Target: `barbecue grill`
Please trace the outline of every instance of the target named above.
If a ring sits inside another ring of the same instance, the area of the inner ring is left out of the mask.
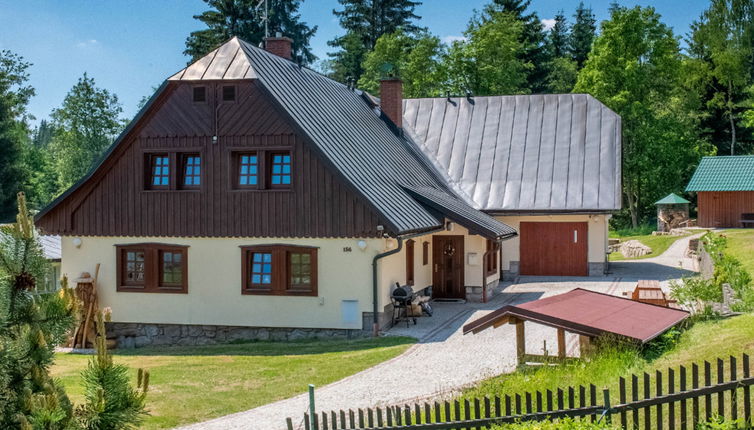
[[[407,328],[410,320],[415,324],[417,323],[416,317],[420,315],[414,315],[412,303],[416,295],[409,284],[402,286],[396,282],[396,287],[391,293],[391,299],[393,307],[393,311],[392,324],[395,325],[402,320],[406,320]]]

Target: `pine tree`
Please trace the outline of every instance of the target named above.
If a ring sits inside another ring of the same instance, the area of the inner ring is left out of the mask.
[[[392,33],[400,28],[404,33],[412,34],[424,29],[415,25],[414,21],[421,18],[413,12],[422,2],[410,0],[338,0],[344,10],[333,10],[334,15],[339,19],[340,24],[346,31],[345,35],[336,38],[328,42],[329,46],[339,48],[336,52],[328,54],[332,59],[330,75],[335,79],[342,81],[349,79],[358,80],[363,72],[362,63],[365,55],[374,48],[377,41],[382,35]]]
[[[576,62],[578,70],[581,70],[586,62],[594,40],[596,32],[596,20],[591,8],[585,7],[581,1],[574,15],[575,21],[571,29],[570,46],[572,51],[573,59]]]
[[[135,389],[129,383],[128,369],[125,365],[114,364],[106,345],[106,336],[105,321],[109,319],[109,311],[98,311],[96,315],[96,331],[97,335],[95,345],[96,354],[92,357],[87,367],[82,373],[86,403],[76,408],[76,419],[80,428],[88,430],[113,430],[138,428],[147,414],[145,402],[149,384],[149,373],[142,369],[138,369],[137,376],[137,385]]]
[[[555,22],[553,26],[549,31],[546,44],[550,55],[553,58],[567,57],[571,51],[570,43],[569,26],[562,10],[554,17]]]
[[[265,26],[262,20],[264,13],[264,0],[204,0],[211,9],[199,15],[194,15],[194,19],[201,21],[208,28],[192,32],[188,37],[185,43],[186,47],[184,54],[190,56],[192,62],[204,56],[234,36],[238,37],[252,44],[260,44],[265,36]],[[317,26],[309,27],[307,23],[302,21],[298,10],[301,4],[301,0],[268,0],[269,14],[268,30],[271,37],[278,32],[293,39],[293,52],[294,58],[299,58],[303,64],[311,63],[316,59],[309,46],[311,37],[317,32]]]
[[[495,12],[506,12],[523,23],[523,29],[520,40],[523,44],[524,48],[521,55],[521,60],[525,63],[533,65],[527,76],[527,81],[530,92],[535,93],[545,92],[547,88],[548,65],[551,60],[545,45],[546,35],[542,24],[536,12],[526,13],[532,0],[493,0],[493,2],[485,8],[486,13]]]
[[[53,361],[54,347],[63,342],[74,321],[75,299],[70,289],[65,286],[58,292],[44,291],[42,281],[47,271],[47,263],[30,215],[27,210],[24,193],[19,193],[17,223],[0,228],[0,428],[45,429],[66,428],[72,416],[72,407],[63,390],[48,372]]]

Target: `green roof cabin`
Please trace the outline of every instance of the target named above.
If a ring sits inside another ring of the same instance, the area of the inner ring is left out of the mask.
[[[687,192],[696,192],[698,196],[697,200],[698,212],[698,225],[702,227],[754,227],[754,154],[744,156],[726,156],[704,157],[697,168],[686,189]]]

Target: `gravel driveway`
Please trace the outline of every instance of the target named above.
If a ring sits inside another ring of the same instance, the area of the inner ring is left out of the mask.
[[[610,263],[610,275],[603,277],[575,278],[552,278],[520,277],[515,282],[500,284],[500,293],[487,304],[433,303],[435,314],[432,318],[420,318],[416,326],[399,325],[389,330],[388,335],[405,335],[418,338],[419,342],[398,357],[331,384],[316,389],[317,410],[351,409],[398,404],[436,396],[448,396],[483,379],[513,371],[516,365],[515,332],[513,326],[505,325],[495,330],[486,330],[476,335],[462,336],[461,329],[464,324],[504,305],[522,303],[543,297],[562,293],[579,287],[618,295],[632,288],[638,279],[656,279],[666,286],[667,281],[693,273],[694,265],[692,260],[684,257],[689,237],[678,241],[660,256],[650,259]],[[253,409],[185,427],[187,429],[257,429],[264,430],[285,429],[285,417],[293,417],[295,425],[301,425],[308,403],[307,395],[303,394],[296,397],[276,402]],[[544,345],[556,345],[556,330],[548,327],[527,323],[527,353],[542,353]],[[569,334],[566,341],[570,352],[575,352],[578,341],[577,336]]]

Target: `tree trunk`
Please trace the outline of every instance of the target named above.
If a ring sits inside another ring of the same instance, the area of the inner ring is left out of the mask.
[[[638,222],[637,203],[634,195],[629,186],[626,192],[628,203],[628,207],[630,215],[633,229],[638,227]]]
[[[728,111],[731,130],[731,142],[730,155],[734,155],[735,146],[736,142],[736,133],[734,117],[733,105],[732,84],[731,80],[729,80],[728,85]]]

